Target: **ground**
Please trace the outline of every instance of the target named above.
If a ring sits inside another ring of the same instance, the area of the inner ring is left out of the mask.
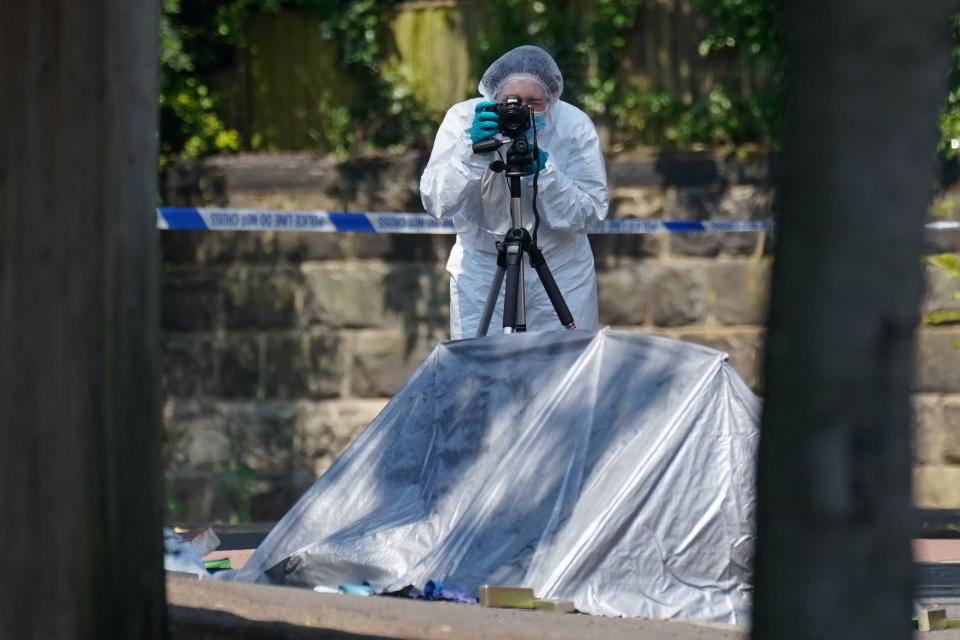
[[[322,594],[303,589],[231,583],[172,577],[166,582],[174,640],[255,639],[377,638],[439,640],[593,640],[617,638],[689,640],[739,640],[747,637],[743,630],[725,625],[710,625],[679,622],[607,618],[577,614],[560,614],[485,608],[473,605],[405,600],[385,597],[368,597]]]
[[[196,580],[191,578],[169,577],[166,583],[174,640],[294,640],[341,639],[504,640],[591,640],[628,638],[639,640],[747,640],[749,633],[744,629],[731,626],[637,619],[615,619],[576,614],[559,614],[484,608],[477,606],[387,598],[321,594],[303,589]],[[915,633],[916,640],[960,640],[960,628],[928,633]],[[947,605],[949,615],[956,618],[960,612],[960,601]]]

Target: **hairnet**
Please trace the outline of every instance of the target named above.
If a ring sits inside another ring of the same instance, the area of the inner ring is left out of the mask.
[[[530,45],[523,45],[507,52],[489,66],[481,78],[479,85],[479,91],[486,99],[495,100],[501,89],[513,77],[524,77],[534,80],[542,86],[549,101],[553,103],[560,97],[563,87],[562,75],[555,61],[543,48]]]

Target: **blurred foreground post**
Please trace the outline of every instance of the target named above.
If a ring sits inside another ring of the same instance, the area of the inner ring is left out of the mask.
[[[946,96],[951,47],[950,15],[947,2],[887,0],[809,0],[788,3],[789,100],[782,183],[782,214],[774,272],[766,367],[766,403],[762,422],[758,485],[758,538],[753,638],[768,640],[791,638],[910,638],[911,590],[910,399],[915,335],[921,295],[921,256],[925,210],[932,198],[938,110]]]
[[[4,3],[0,28],[0,324],[0,638],[21,639],[123,638],[140,640],[165,637],[162,558],[158,360],[158,303],[155,207],[157,84],[157,2],[148,0],[36,0]]]

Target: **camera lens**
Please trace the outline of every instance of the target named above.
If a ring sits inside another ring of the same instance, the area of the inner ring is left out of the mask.
[[[509,104],[502,108],[500,115],[501,122],[501,126],[505,131],[518,133],[526,130],[529,125],[529,112],[526,106],[513,104]]]

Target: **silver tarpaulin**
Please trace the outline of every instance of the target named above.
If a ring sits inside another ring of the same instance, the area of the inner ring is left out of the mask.
[[[474,593],[481,583],[532,587],[537,597],[571,599],[580,611],[602,615],[692,619],[748,624],[750,600],[750,564],[754,531],[754,477],[760,402],[733,370],[723,353],[688,343],[607,329],[597,333],[556,331],[453,341],[438,346],[363,433],[275,527],[235,579],[311,587],[368,581],[378,593],[438,579]]]

